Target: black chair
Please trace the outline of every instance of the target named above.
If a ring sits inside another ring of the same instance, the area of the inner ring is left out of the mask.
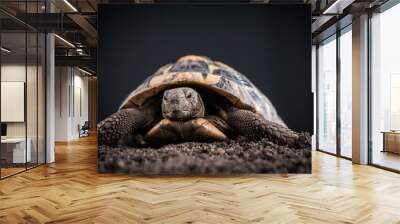
[[[89,121],[85,121],[84,125],[80,127],[80,125],[78,125],[79,134],[79,138],[84,137],[90,136],[89,135],[90,125]]]

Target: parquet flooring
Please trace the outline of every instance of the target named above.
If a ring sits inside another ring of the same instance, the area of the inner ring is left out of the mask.
[[[4,180],[0,181],[0,223],[180,223],[375,223],[400,223],[400,175],[368,166],[354,165],[349,161],[318,152],[313,152],[313,175],[249,175],[230,177],[136,177],[123,175],[101,174],[96,173],[96,143],[94,138],[85,138],[84,140],[63,144],[56,144],[56,163],[40,167]]]
[[[1,174],[3,178],[3,176],[6,177],[14,174],[25,170],[25,167],[21,168],[1,168]]]

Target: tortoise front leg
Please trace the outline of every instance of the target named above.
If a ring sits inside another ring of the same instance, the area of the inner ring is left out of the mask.
[[[247,110],[239,109],[234,109],[228,112],[227,123],[239,134],[251,138],[255,139],[259,139],[264,137],[277,144],[282,145],[287,145],[291,147],[302,148],[311,146],[311,142],[310,137],[306,134],[301,133],[297,133],[284,126],[277,123],[266,120],[251,111]]]
[[[133,134],[132,135],[145,125],[152,119],[149,114],[142,111],[136,108],[131,108],[127,109],[123,109],[111,115],[102,121],[98,125],[98,141],[99,145],[113,145],[120,144],[129,134]]]

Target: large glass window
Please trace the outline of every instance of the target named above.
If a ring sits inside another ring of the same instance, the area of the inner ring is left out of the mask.
[[[371,122],[370,130],[372,143],[371,154],[372,163],[378,165],[393,169],[400,170],[400,62],[400,28],[399,24],[400,18],[400,4],[399,4],[381,13],[375,14],[371,20],[371,39],[372,43],[371,56],[372,61],[371,66],[372,69],[370,82],[371,88],[370,116]]]
[[[337,79],[336,64],[336,37],[334,36],[325,42],[319,45],[318,50],[318,120],[318,149],[332,153],[336,153],[336,91],[336,83]]]
[[[340,155],[350,158],[352,157],[352,37],[351,26],[344,29],[340,37],[340,102]]]
[[[348,158],[352,158],[352,30],[351,24],[339,32],[340,36],[335,35],[320,43],[317,53],[318,55],[318,94],[318,112],[317,110],[318,118],[318,149],[324,151]]]

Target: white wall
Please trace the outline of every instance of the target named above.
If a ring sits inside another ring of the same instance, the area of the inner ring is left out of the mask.
[[[68,140],[68,136],[69,128],[68,124],[69,110],[68,112],[69,105],[68,101],[70,96],[68,96],[70,80],[69,71],[67,67],[56,67],[55,70],[55,141],[64,141]]]
[[[7,138],[25,138],[25,134],[30,140],[32,152],[32,161],[36,162],[36,157],[39,158],[39,163],[44,163],[45,137],[45,132],[44,125],[45,127],[44,108],[44,75],[42,72],[42,67],[38,67],[30,65],[26,67],[25,64],[3,64],[1,67],[1,81],[13,81],[24,82],[26,85],[26,108],[22,108],[24,114],[26,109],[27,120],[23,122],[7,122]],[[10,108],[1,108],[4,111]],[[38,157],[36,155],[36,153],[40,153]],[[6,95],[1,97],[7,97]]]
[[[71,128],[72,126],[71,135],[75,138],[79,137],[78,126],[79,125],[83,126],[82,125],[86,122],[84,121],[88,121],[88,78],[80,75],[83,73],[79,73],[79,75],[75,75],[77,70],[75,70],[74,80],[73,84],[74,88],[71,89],[75,90],[73,92],[74,96],[72,96],[73,101],[75,101],[70,104],[73,105],[72,111]]]
[[[83,125],[85,121],[88,121],[88,78],[76,68],[68,67],[56,67],[56,71],[55,110],[55,141],[67,141],[79,138],[78,125]]]
[[[2,65],[1,68],[1,81],[18,81],[25,82],[25,73],[26,75],[25,68],[25,64],[23,65],[14,64],[11,64],[7,65]],[[25,137],[25,123],[23,122],[10,122],[12,123],[7,123],[7,137]],[[1,110],[6,110],[6,108],[1,108]],[[28,67],[28,71],[29,70],[33,67]]]
[[[1,81],[11,81],[26,82],[25,77],[27,72],[28,83],[27,92],[27,110],[28,130],[30,126],[36,131],[36,123],[37,117],[36,113],[32,113],[32,111],[36,111],[37,100],[36,97],[36,78],[32,78],[34,76],[36,77],[36,66],[29,66],[25,67],[25,65],[13,64],[7,64],[1,66]],[[25,122],[7,122],[7,133],[8,137],[25,137]],[[8,108],[1,108],[2,110],[6,110]],[[29,129],[28,131],[28,138],[29,136]]]

